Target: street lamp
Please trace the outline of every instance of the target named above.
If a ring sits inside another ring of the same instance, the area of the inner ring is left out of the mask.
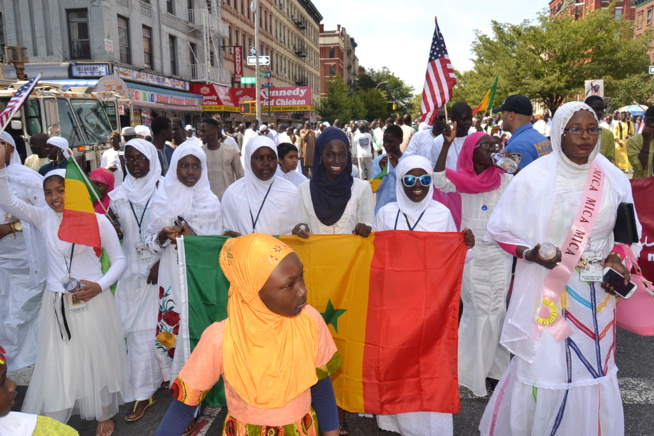
[[[378,87],[383,84],[388,83],[390,82],[388,80],[384,80],[386,81],[383,81],[379,83],[375,86],[375,89],[378,90]]]

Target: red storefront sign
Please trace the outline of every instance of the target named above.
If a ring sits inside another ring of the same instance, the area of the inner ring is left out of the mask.
[[[239,81],[243,75],[243,46],[233,47],[234,51],[234,80]]]
[[[191,93],[200,94],[203,98],[203,110],[207,112],[239,112],[239,105],[244,102],[250,102],[256,100],[254,88],[228,88],[223,86],[207,84],[191,84]],[[270,112],[304,112],[313,111],[314,107],[312,103],[312,87],[304,86],[302,87],[289,87],[271,88],[270,93],[271,97],[270,102]],[[261,88],[260,99],[263,111],[268,112],[269,90],[265,88]]]

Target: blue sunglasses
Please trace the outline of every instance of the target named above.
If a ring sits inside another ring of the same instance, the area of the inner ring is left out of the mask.
[[[405,175],[402,179],[403,185],[407,187],[412,187],[419,181],[422,186],[429,186],[432,182],[432,175],[413,176],[415,175]]]

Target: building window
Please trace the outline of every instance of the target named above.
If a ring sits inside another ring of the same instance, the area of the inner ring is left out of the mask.
[[[621,7],[616,7],[615,12],[615,19],[620,19],[622,15],[623,11],[623,8]]]
[[[652,22],[652,15],[653,9],[651,8],[649,8],[647,12],[647,25],[650,25]]]
[[[0,58],[4,58],[4,51],[5,43],[4,30],[3,17],[1,12],[0,14]]]
[[[117,20],[118,26],[119,45],[119,49],[120,61],[124,63],[131,64],[130,48],[129,27],[129,20],[126,18],[119,15]]]
[[[147,26],[142,26],[143,39],[144,61],[144,66],[147,68],[153,69],[153,60],[152,37],[152,29]]]
[[[87,59],[91,58],[88,18],[88,11],[84,9],[82,10],[69,10],[67,14],[69,29],[70,46],[71,54],[71,59]]]
[[[210,14],[212,13],[212,0],[206,0],[207,9]]]
[[[178,75],[177,49],[177,44],[176,37],[172,36],[169,36],[169,45],[170,65],[171,75]]]
[[[329,58],[334,58],[335,56],[335,48],[333,47],[332,46],[329,50]]]
[[[335,76],[336,74],[336,72],[335,65],[330,65],[329,68],[329,75],[331,76]]]
[[[189,43],[190,51],[190,55],[191,71],[192,79],[198,79],[198,62],[196,52],[197,54],[197,47],[195,43]]]
[[[175,10],[174,5],[175,1],[173,0],[166,0],[166,2],[167,12],[174,15],[175,14]]]
[[[239,30],[235,30],[235,39],[234,44],[235,46],[239,46],[240,45],[239,42]]]
[[[210,50],[209,56],[210,58],[210,63],[211,67],[215,67],[214,52],[213,50]]]

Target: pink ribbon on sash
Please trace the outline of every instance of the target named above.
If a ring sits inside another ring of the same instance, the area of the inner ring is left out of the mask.
[[[546,327],[557,342],[560,342],[573,334],[572,328],[559,312],[556,305],[586,247],[593,227],[599,213],[605,181],[605,175],[595,161],[591,164],[585,184],[584,192],[572,226],[561,248],[562,256],[560,264],[550,271],[546,277],[544,283],[543,301],[536,320],[540,335]]]

